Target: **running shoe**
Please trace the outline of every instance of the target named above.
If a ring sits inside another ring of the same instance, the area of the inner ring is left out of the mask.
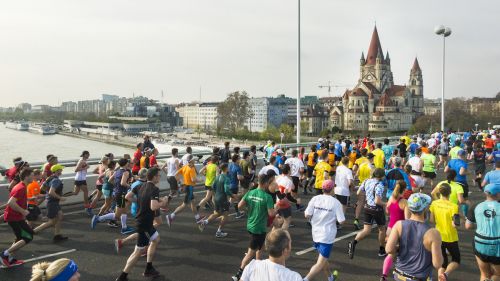
[[[128,281],[130,280],[126,277],[122,277],[121,275],[114,281]]]
[[[132,233],[136,230],[135,229],[129,226],[125,227],[127,228],[122,228],[121,230],[121,234],[123,235],[127,235]]]
[[[0,262],[1,262],[3,266],[8,267],[10,267],[10,263],[9,259],[10,257],[3,254],[3,253],[4,252],[0,253]]]
[[[166,222],[169,228],[170,228],[172,224],[174,219],[172,218],[170,214],[169,214],[167,215],[166,216]]]
[[[95,229],[96,226],[98,222],[98,216],[96,215],[94,215],[91,220],[91,229]]]
[[[114,228],[118,228],[119,226],[117,222],[113,220],[110,221],[106,224],[110,227]]]
[[[153,267],[149,268],[151,269],[146,269],[143,274],[144,277],[150,277],[150,278],[159,276],[161,274]]]
[[[357,219],[355,219],[353,223],[355,228],[357,229],[355,230],[359,230],[361,229],[361,225],[359,224],[359,220]]]
[[[115,247],[115,250],[117,254],[119,254],[121,249],[122,249],[123,245],[123,243],[122,239],[115,239],[115,244],[114,242]]]
[[[305,206],[304,205],[300,205],[297,207],[297,211],[302,212],[305,210]]]
[[[354,243],[355,242],[351,241],[349,242],[348,243],[348,255],[350,259],[353,259],[354,255],[355,248]]]
[[[68,240],[68,237],[64,236],[63,236],[59,234],[60,235],[55,235],[53,238],[53,242],[56,243],[56,242],[60,242]]]
[[[239,214],[236,214],[235,218],[237,219],[241,219],[245,217],[245,213],[243,212],[239,212]]]
[[[217,231],[215,235],[216,238],[223,238],[227,236],[229,234],[222,231]]]
[[[328,276],[328,281],[334,281],[338,280],[338,271],[336,270],[335,269],[329,277]]]
[[[383,257],[387,256],[387,254],[385,250],[386,249],[379,249],[378,255],[379,257]]]
[[[86,208],[86,212],[89,217],[93,217],[94,215],[92,208]]]
[[[387,276],[385,275],[383,275],[381,276],[379,281],[387,281]]]
[[[197,222],[199,230],[201,231],[199,232],[203,232],[206,226],[206,223],[202,220],[201,220]]]

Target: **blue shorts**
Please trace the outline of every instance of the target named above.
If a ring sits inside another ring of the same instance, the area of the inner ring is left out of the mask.
[[[333,244],[320,243],[314,242],[314,247],[319,253],[319,254],[327,259],[329,258]]]
[[[185,188],[184,193],[185,191],[184,203],[190,203],[194,198],[193,190],[193,186],[185,186]]]

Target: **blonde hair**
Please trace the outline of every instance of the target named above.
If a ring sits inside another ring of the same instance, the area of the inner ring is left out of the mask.
[[[63,271],[67,266],[70,262],[70,260],[66,258],[62,258],[51,262],[43,262],[36,264],[32,267],[32,276],[30,281],[48,281],[55,277]]]

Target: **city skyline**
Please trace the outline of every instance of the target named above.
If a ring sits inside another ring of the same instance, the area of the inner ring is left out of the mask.
[[[173,4],[154,1],[149,5],[109,1],[104,5],[98,1],[50,1],[42,3],[30,1],[29,8],[20,3],[6,3],[0,13],[0,21],[6,41],[0,49],[4,67],[0,68],[0,92],[2,96],[2,107],[13,106],[22,103],[57,105],[61,102],[97,99],[104,93],[130,97],[134,94],[160,100],[163,89],[165,103],[193,102],[199,100],[200,86],[203,101],[221,101],[231,91],[246,90],[252,97],[275,96],[282,93],[294,98],[296,91],[296,49],[297,7],[295,1],[275,1],[271,3],[260,1],[217,1],[216,4],[194,0]],[[376,20],[383,49],[390,51],[396,83],[405,84],[415,56],[419,59],[425,83],[424,98],[436,98],[440,97],[442,40],[433,33],[434,25],[443,24],[452,27],[453,33],[447,40],[447,98],[480,96],[493,97],[500,90],[495,79],[500,71],[500,54],[494,34],[500,34],[500,23],[495,20],[500,4],[495,2],[477,1],[472,8],[466,1],[445,1],[414,4],[411,9],[398,1],[384,1],[382,5],[366,1],[351,3],[332,3],[328,1],[302,1],[302,95],[328,96],[327,90],[317,88],[328,83],[344,85],[332,91],[337,97],[358,80],[358,63],[361,52],[367,52],[370,36]]]

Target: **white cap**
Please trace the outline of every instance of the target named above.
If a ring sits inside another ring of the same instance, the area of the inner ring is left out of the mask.
[[[277,149],[276,153],[277,152],[279,154],[283,154],[284,153],[282,149]]]

